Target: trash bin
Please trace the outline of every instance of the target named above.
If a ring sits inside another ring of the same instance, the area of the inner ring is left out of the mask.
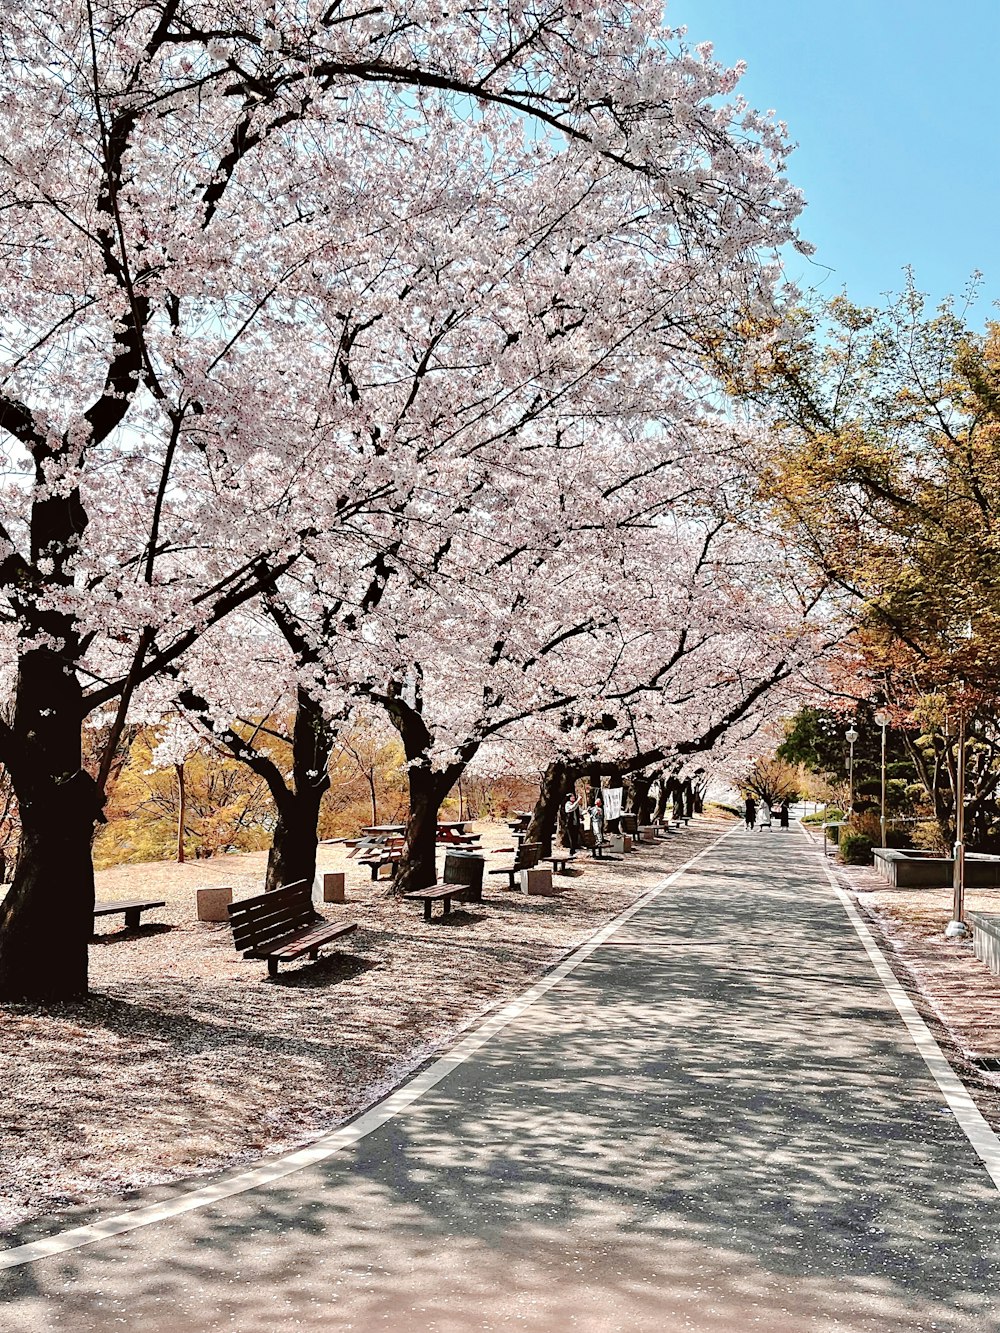
[[[633,813],[622,813],[619,821],[620,833],[636,836],[638,831],[638,816]]]

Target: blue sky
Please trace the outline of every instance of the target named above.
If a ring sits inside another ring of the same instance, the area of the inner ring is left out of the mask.
[[[802,234],[817,246],[814,265],[789,264],[790,275],[831,295],[844,288],[858,303],[876,303],[884,291],[900,289],[905,264],[913,265],[917,285],[936,301],[950,293],[960,294],[974,269],[984,273],[983,292],[971,317],[975,323],[1000,316],[1000,259],[997,239],[1000,221],[1000,0],[955,0],[947,5],[924,0],[720,0],[669,0],[666,17],[671,26],[687,25],[689,42],[713,41],[717,57],[729,65],[742,57],[750,66],[740,89],[759,110],[774,108],[799,146],[791,158],[789,175],[804,192],[809,205],[802,219]]]

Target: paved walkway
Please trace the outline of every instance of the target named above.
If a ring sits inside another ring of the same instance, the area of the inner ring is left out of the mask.
[[[609,1332],[916,1333],[916,1329],[997,1333],[1000,1195],[960,1130],[893,1008],[811,847],[798,831],[747,834],[733,832],[561,982],[411,1108],[344,1154],[270,1186],[163,1223],[0,1275],[0,1327],[7,1333],[31,1330],[272,1333],[276,1330],[577,1330]]]

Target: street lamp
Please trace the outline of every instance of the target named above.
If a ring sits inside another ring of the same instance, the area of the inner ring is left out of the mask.
[[[880,834],[882,847],[886,847],[887,820],[886,809],[886,764],[887,742],[887,727],[890,719],[885,709],[880,709],[874,713],[874,720],[881,729],[881,793],[880,816]]]
[[[854,774],[854,745],[858,738],[858,733],[852,724],[845,734],[850,746],[849,769],[849,804],[848,811],[849,817],[853,816]]]
[[[949,938],[962,938],[970,933],[964,918],[965,859],[964,837],[965,807],[965,770],[966,722],[964,705],[959,709],[959,738],[957,762],[955,802],[956,816],[956,839],[954,847],[953,876],[953,915],[944,934]]]

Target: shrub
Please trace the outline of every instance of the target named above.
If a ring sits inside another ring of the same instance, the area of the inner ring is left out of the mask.
[[[825,810],[804,816],[801,821],[803,824],[812,825],[819,825],[828,820],[838,820],[843,818],[843,813],[838,807],[832,806],[828,806]]]
[[[890,848],[905,849],[913,848],[913,839],[911,835],[908,831],[901,829],[887,829],[886,834],[886,846]]]
[[[707,808],[710,811],[721,811],[741,819],[744,817],[744,811],[733,806],[722,802],[709,802]]]
[[[860,833],[847,832],[841,841],[840,848],[840,856],[843,863],[853,865],[867,865],[872,863],[872,854],[873,844],[871,838],[864,834]]]

